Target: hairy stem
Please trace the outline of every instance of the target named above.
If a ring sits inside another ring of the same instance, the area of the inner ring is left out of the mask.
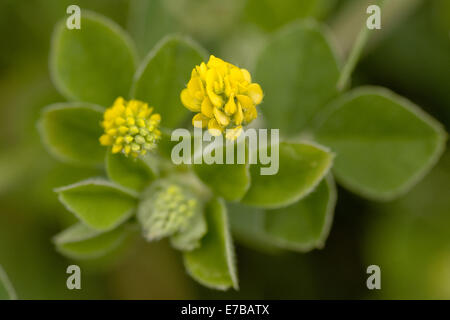
[[[365,18],[361,29],[356,38],[349,55],[347,61],[344,66],[340,77],[338,81],[337,87],[339,91],[344,90],[347,86],[354,70],[362,55],[364,49],[370,37],[373,32],[366,27],[366,23]],[[382,8],[386,0],[378,0],[377,3],[380,8]],[[388,17],[392,17],[392,14],[389,14]]]
[[[340,91],[344,90],[347,86],[351,76],[358,62],[363,50],[365,45],[369,38],[370,33],[368,32],[370,31],[364,24],[364,26],[359,33],[351,52],[346,63],[343,68],[339,79],[337,85],[338,90]]]

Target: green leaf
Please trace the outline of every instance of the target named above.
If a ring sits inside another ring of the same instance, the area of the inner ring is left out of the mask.
[[[261,169],[265,166],[258,163],[250,166],[251,181],[252,181],[250,188],[242,200],[243,204],[265,208],[277,208],[286,206],[299,200],[313,190],[327,173],[332,166],[333,158],[333,154],[321,146],[307,143],[293,143],[283,142],[279,144],[279,158],[278,165],[279,169],[277,173],[273,175],[261,175]],[[277,152],[268,146],[268,153]],[[272,162],[273,166],[277,159],[273,157]]]
[[[362,248],[364,263],[369,265],[376,261],[378,265],[382,266],[384,281],[389,281],[389,285],[383,289],[383,298],[396,299],[446,299],[450,298],[448,280],[448,273],[450,269],[450,240],[449,233],[450,217],[449,213],[450,201],[448,190],[450,190],[450,150],[447,150],[437,164],[427,176],[406,195],[392,202],[372,206],[373,213],[370,222],[364,230],[365,240]]]
[[[314,191],[304,198],[287,207],[270,210],[245,206],[238,204],[228,204],[230,221],[232,227],[233,233],[239,241],[246,246],[270,253],[275,253],[281,249],[303,252],[309,251],[315,248],[322,248],[329,233],[333,218],[336,199],[336,192],[334,182],[330,175],[318,185]]]
[[[0,300],[16,300],[17,298],[15,291],[7,275],[1,266],[0,267]]]
[[[45,108],[40,119],[38,126],[42,139],[49,152],[62,161],[80,165],[95,165],[103,162],[106,149],[100,145],[99,138],[103,132],[100,123],[102,119],[103,108],[99,106],[85,103],[74,102],[72,103],[60,103],[51,105]]]
[[[164,39],[150,52],[135,74],[132,92],[132,96],[137,99],[145,101],[154,107],[156,112],[160,113],[162,117],[162,126],[169,128],[173,128],[180,125],[190,112],[182,104],[180,100],[180,94],[182,90],[186,85],[190,77],[193,68],[205,60],[205,55],[200,47],[188,39],[176,36],[172,36]]]
[[[268,42],[267,46],[263,49],[258,60],[255,75],[255,80],[260,83],[265,93],[264,104],[261,110],[269,127],[280,129],[282,135],[296,134],[305,129],[316,113],[320,111],[327,102],[337,94],[336,84],[340,74],[337,60],[324,32],[321,27],[310,21],[295,23],[284,28],[273,36]]]
[[[198,1],[184,0],[163,0],[163,5],[168,12],[179,24],[178,29],[185,33],[194,35],[199,38],[208,43],[216,41],[219,39],[224,40],[223,36],[233,34],[231,29],[241,22],[239,18],[246,1],[238,0],[229,0],[225,1],[215,0],[202,0]]]
[[[230,145],[225,144],[222,146],[223,154],[224,164],[206,164],[203,160],[203,164],[197,164],[193,166],[194,170],[197,175],[205,184],[209,186],[214,193],[229,201],[236,201],[241,199],[245,194],[250,186],[250,177],[248,161],[247,149],[245,149],[245,163],[241,164],[238,163],[238,154],[239,144]],[[224,163],[227,158],[227,154],[234,157],[233,164]],[[210,148],[209,153],[217,152],[214,148]],[[245,139],[243,141],[239,143],[245,143]]]
[[[55,85],[64,96],[71,100],[78,100],[90,102],[105,106],[110,106],[118,96],[127,97],[130,89],[135,68],[135,56],[133,44],[129,38],[119,26],[112,21],[99,15],[84,10],[81,16],[81,29],[69,30],[65,24],[65,20],[60,22],[55,29],[52,40],[50,58],[50,69],[52,78]]]
[[[281,251],[274,243],[273,239],[269,235],[265,229],[265,209],[246,206],[238,203],[228,203],[227,205],[231,228],[233,235],[239,243],[248,247],[254,249],[267,253],[276,253]]]
[[[334,172],[339,182],[352,191],[368,198],[382,200],[388,200],[400,195],[407,191],[426,174],[439,158],[445,147],[446,133],[439,123],[410,102],[403,98],[385,89],[370,87],[354,90],[336,100],[330,107],[328,112],[323,118],[316,131],[316,140],[328,146],[337,154],[334,168]]]
[[[207,226],[205,218],[202,211],[198,211],[194,216],[189,223],[188,227],[184,230],[182,230],[175,234],[171,236],[170,240],[173,247],[179,250],[186,251],[190,251],[200,247],[202,237],[206,234],[207,230]]]
[[[104,233],[90,228],[79,222],[78,224],[74,225],[55,236],[53,240],[58,251],[65,256],[76,259],[88,259],[100,257],[110,252],[119,246],[126,236],[126,229],[124,225]]]
[[[433,2],[434,9],[436,13],[438,21],[438,25],[442,28],[443,34],[447,34],[447,36],[450,29],[450,3],[446,0],[439,0]]]
[[[106,169],[109,179],[123,186],[137,191],[141,191],[157,177],[152,167],[151,160],[147,157],[136,158],[128,157],[120,153],[115,155],[108,151],[106,158]]]
[[[184,260],[188,273],[198,282],[208,287],[221,290],[225,290],[231,287],[238,289],[238,282],[236,270],[233,245],[229,229],[226,208],[223,202],[219,199],[214,199],[207,205],[205,214],[208,226],[208,232],[201,242],[201,247],[193,251],[184,253]]]
[[[406,16],[402,16],[403,12],[409,10],[408,6],[413,7],[419,7],[421,1],[406,1],[398,6],[406,9],[396,8],[393,13],[401,19],[401,23],[394,22],[395,26],[389,34],[381,41],[369,51],[362,64],[363,73],[373,79],[383,79],[383,83],[389,83],[410,93],[422,101],[426,102],[429,108],[433,109],[433,114],[439,115],[439,120],[445,124],[447,128],[450,123],[450,90],[446,84],[450,83],[450,72],[443,72],[443,70],[450,70],[450,60],[449,29],[440,29],[440,27],[450,27],[450,1],[446,0],[426,1],[423,7]],[[448,6],[447,12],[442,5]],[[388,27],[384,21],[384,27]],[[441,15],[444,21],[440,20]]]
[[[135,42],[141,56],[145,56],[156,43],[167,34],[176,32],[176,31],[181,29],[176,18],[171,15],[165,8],[165,0],[155,0],[149,1],[133,0],[129,2],[129,16],[134,17],[128,20],[128,29]],[[155,26],[159,26],[156,29]]]
[[[333,218],[336,199],[336,192],[334,182],[330,176],[321,182],[313,192],[303,199],[285,208],[265,211],[265,229],[268,236],[272,239],[272,243],[281,248],[303,252],[316,248],[323,248],[325,241],[328,236],[331,226]]]
[[[245,15],[249,21],[254,23],[264,29],[269,31],[286,24],[291,21],[307,17],[320,17],[332,6],[336,0],[304,0],[300,1],[296,0],[285,0],[281,1],[277,0],[248,0],[245,11]]]
[[[105,231],[113,229],[130,217],[137,205],[137,194],[103,179],[89,179],[67,186],[54,190],[59,193],[59,199],[65,206],[70,211],[76,216],[87,226],[98,231]]]

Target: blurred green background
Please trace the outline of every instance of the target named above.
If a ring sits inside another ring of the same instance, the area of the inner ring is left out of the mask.
[[[158,40],[168,33],[180,32],[191,36],[217,56],[252,70],[255,58],[267,35],[285,24],[297,19],[311,17],[324,21],[335,35],[337,45],[345,56],[365,16],[365,1],[349,0],[80,0],[1,0],[0,5],[0,37],[3,41],[0,56],[0,262],[7,272],[20,299],[178,299],[215,298],[290,299],[341,298],[450,299],[450,153],[445,154],[430,174],[408,194],[391,203],[376,203],[364,200],[340,188],[333,228],[324,249],[304,254],[282,252],[267,254],[237,245],[240,291],[216,292],[197,285],[184,271],[180,255],[165,242],[147,244],[139,237],[130,240],[120,252],[99,261],[75,262],[82,267],[82,291],[71,291],[66,288],[66,267],[74,262],[67,260],[55,252],[50,238],[75,219],[59,203],[52,189],[95,175],[103,175],[101,171],[73,167],[59,163],[50,157],[41,145],[35,124],[41,109],[48,104],[64,100],[50,83],[47,60],[53,24],[67,16],[66,7],[72,4],[95,11],[111,18],[128,31],[137,43],[140,57],[144,56]],[[412,100],[440,121],[450,131],[450,0],[386,0],[398,3],[397,7],[386,6],[382,14],[383,29],[371,41],[354,75],[354,84],[373,84],[385,86]],[[372,264],[380,265],[382,274],[382,289],[371,291],[366,288],[366,267]]]

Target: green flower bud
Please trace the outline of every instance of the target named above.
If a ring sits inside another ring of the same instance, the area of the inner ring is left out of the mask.
[[[173,235],[178,232],[182,232],[188,228],[189,224],[193,219],[195,215],[201,213],[201,204],[195,195],[190,192],[183,186],[166,181],[158,181],[148,189],[138,209],[138,218],[143,228],[144,235],[148,241],[156,240]]]

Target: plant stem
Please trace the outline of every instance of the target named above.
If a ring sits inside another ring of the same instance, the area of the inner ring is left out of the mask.
[[[369,29],[364,26],[359,33],[351,52],[347,61],[342,70],[337,86],[338,90],[340,91],[344,90],[347,86],[351,76],[358,62],[364,47],[367,42],[369,38]]]
[[[368,29],[364,20],[363,26],[359,33],[353,46],[349,56],[343,68],[339,79],[337,85],[337,89],[342,92],[347,86],[351,76],[362,54],[364,48],[369,39],[371,30]],[[384,5],[384,0],[378,0],[378,4],[380,8]]]

